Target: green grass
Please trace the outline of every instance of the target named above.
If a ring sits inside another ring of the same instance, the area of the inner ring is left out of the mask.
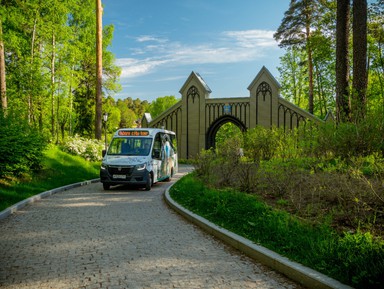
[[[384,288],[384,241],[376,240],[368,233],[360,233],[339,235],[326,224],[316,226],[295,217],[284,211],[274,209],[259,200],[257,196],[228,190],[221,190],[209,189],[192,174],[184,177],[172,187],[170,193],[173,199],[188,209],[218,225],[289,258],[323,273],[340,281],[358,288]]]
[[[42,170],[31,176],[27,176],[22,179],[2,179],[0,185],[0,212],[8,207],[32,196],[51,189],[78,182],[91,179],[98,178],[100,163],[96,162],[89,162],[78,156],[74,156],[63,152],[55,146],[51,146],[44,152],[45,158]]]

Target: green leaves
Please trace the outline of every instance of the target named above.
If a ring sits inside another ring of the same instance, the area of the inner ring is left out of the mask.
[[[197,174],[193,173],[184,177],[173,186],[170,190],[171,197],[183,206],[216,224],[287,257],[321,272],[342,282],[358,288],[382,288],[384,264],[384,243],[382,239],[376,239],[369,233],[356,232],[339,235],[333,230],[327,222],[317,225],[303,220],[283,211],[275,209],[267,205],[256,196],[238,192],[230,189],[222,190],[209,188]]]
[[[40,131],[49,131],[51,139],[58,141],[76,130],[83,135],[93,136],[95,111],[93,99],[95,95],[95,41],[96,34],[95,1],[91,0],[82,1],[72,0],[65,1],[59,0],[31,0],[29,1],[4,1],[0,8],[2,19],[5,47],[7,79],[7,93],[9,108],[21,110],[34,126],[38,126]],[[110,95],[121,89],[117,82],[121,71],[115,64],[114,56],[107,50],[112,41],[113,35],[113,26],[105,26],[104,30],[103,49],[103,66],[104,70],[103,83],[104,93]]]
[[[171,107],[179,101],[175,96],[166,96],[162,97],[159,97],[151,103],[149,110],[153,119],[158,116],[169,108]]]
[[[40,168],[43,160],[43,152],[46,146],[46,142],[40,133],[35,129],[27,124],[17,116],[11,115],[5,118],[1,113],[0,116],[0,178],[8,175],[19,176],[24,174],[30,174],[34,171]]]

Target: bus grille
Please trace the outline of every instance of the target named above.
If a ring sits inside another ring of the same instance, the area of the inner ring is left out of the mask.
[[[114,175],[114,174],[121,175],[131,175],[133,171],[134,167],[134,166],[123,167],[119,166],[109,166],[108,170],[109,174]]]

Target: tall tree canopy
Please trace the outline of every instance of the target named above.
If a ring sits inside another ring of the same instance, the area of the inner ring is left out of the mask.
[[[2,34],[0,38],[4,43],[8,108],[13,113],[17,112],[25,117],[34,126],[53,140],[59,141],[59,135],[64,136],[75,132],[85,136],[93,136],[95,129],[94,125],[95,121],[96,61],[96,4],[94,0],[85,0],[80,2],[76,0],[48,0],[44,1],[36,0],[21,1],[7,0],[1,0],[0,10],[2,21]],[[114,57],[107,49],[113,39],[113,26],[106,26],[103,30],[103,91],[104,97],[119,90],[118,79],[121,70],[114,64]]]
[[[376,113],[380,114],[378,110],[384,111],[384,63],[383,59],[384,51],[384,0],[378,0],[367,6],[367,0],[315,0],[311,1],[297,0],[292,0],[289,7],[275,36],[281,47],[286,48],[286,53],[281,59],[279,70],[281,74],[279,79],[282,84],[282,95],[306,110],[310,108],[311,94],[311,82],[313,86],[313,113],[324,118],[329,110],[336,112],[337,121],[352,121],[357,122],[365,117],[367,113]],[[302,14],[310,1],[310,18]],[[310,19],[310,33],[307,34],[306,19]],[[312,81],[310,75],[310,70],[313,74]],[[308,35],[309,45],[306,41]]]
[[[308,108],[309,112],[314,113],[313,86],[313,67],[311,38],[314,25],[318,17],[317,9],[318,5],[317,0],[291,0],[289,8],[285,13],[283,20],[277,31],[274,35],[274,38],[279,41],[281,47],[287,47],[304,48],[307,53],[308,77],[309,81],[308,92]]]
[[[171,107],[179,101],[179,100],[174,97],[176,96],[165,96],[163,97],[159,97],[151,103],[149,110],[149,111],[151,114],[152,118],[154,118],[156,117],[166,110]]]

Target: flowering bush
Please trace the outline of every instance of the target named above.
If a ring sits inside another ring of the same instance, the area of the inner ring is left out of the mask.
[[[67,141],[62,146],[63,151],[67,152],[71,154],[80,156],[89,161],[102,161],[102,155],[101,153],[104,146],[103,142],[98,140],[92,139],[87,139],[76,135],[72,137],[68,137]]]

